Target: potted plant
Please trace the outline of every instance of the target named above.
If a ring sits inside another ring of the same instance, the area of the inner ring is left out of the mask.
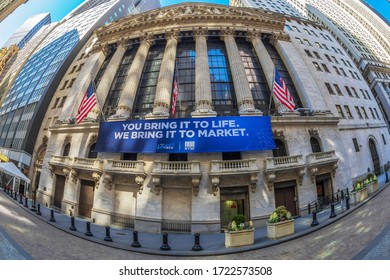
[[[373,193],[378,190],[378,181],[376,175],[369,173],[366,178],[364,182],[364,185],[367,187],[368,193],[369,194]]]
[[[232,247],[251,245],[254,243],[254,229],[252,221],[245,222],[245,216],[240,214],[235,216],[229,224],[227,229],[225,231],[225,247],[229,248]]]
[[[368,192],[367,188],[364,184],[364,182],[358,181],[353,190],[350,194],[350,199],[351,199],[350,203],[355,205],[362,201],[368,197]]]
[[[287,210],[285,206],[278,206],[271,215],[267,223],[267,237],[271,239],[276,239],[293,234],[294,232],[294,220],[291,215],[291,213]]]

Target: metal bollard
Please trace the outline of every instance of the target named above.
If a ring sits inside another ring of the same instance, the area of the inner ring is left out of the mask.
[[[28,208],[28,199],[26,196],[25,199],[24,207]]]
[[[19,194],[19,204],[23,204],[22,198],[23,200],[23,198],[21,194]]]
[[[32,205],[30,210],[33,212],[34,212],[38,211],[36,209],[36,204],[35,206],[36,202],[35,200],[32,200]]]
[[[92,231],[91,233],[90,226],[91,224],[88,220],[86,223],[86,230],[85,235],[88,236],[93,236]]]
[[[331,212],[329,218],[334,218],[338,215],[335,213],[335,206],[333,202],[331,205]]]
[[[55,210],[51,209],[51,217],[49,221],[52,222],[56,222],[55,218],[54,217],[54,211]]]
[[[350,204],[349,203],[350,197],[348,196],[346,196],[346,209],[349,210],[350,208]]]
[[[133,234],[133,241],[131,245],[133,247],[137,247],[135,248],[141,247],[141,245],[138,240],[138,231],[134,231]]]
[[[111,242],[113,241],[110,235],[110,227],[108,226],[106,226],[106,235],[104,239],[104,241]]]
[[[168,235],[167,233],[163,233],[163,243],[160,248],[160,250],[171,250],[170,246],[168,244]]]
[[[311,212],[311,206],[309,202],[308,207],[308,214],[312,213]]]
[[[14,200],[17,200],[17,192],[15,190],[14,195]]]
[[[199,233],[195,233],[194,235],[195,239],[195,243],[193,247],[192,248],[193,251],[199,251],[203,250],[202,246],[200,244],[200,235]]]
[[[312,227],[319,225],[319,223],[317,219],[317,213],[318,212],[314,211],[312,213],[312,219],[313,219],[311,224],[311,228]]]
[[[77,231],[77,228],[75,226],[75,219],[72,215],[71,218],[71,225],[69,229],[73,231]]]
[[[38,215],[42,215],[42,214],[40,210],[40,205],[38,202],[37,206],[37,210],[36,214]]]

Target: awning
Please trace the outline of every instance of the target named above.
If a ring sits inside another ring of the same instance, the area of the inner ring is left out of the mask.
[[[12,162],[4,162],[6,163],[1,162],[0,165],[0,172],[3,172],[11,176],[13,176],[30,183],[30,181]]]

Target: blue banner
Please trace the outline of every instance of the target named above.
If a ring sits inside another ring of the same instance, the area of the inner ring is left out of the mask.
[[[109,152],[118,153],[122,152],[131,153],[181,153],[214,152],[246,151],[255,150],[270,150],[275,148],[269,116],[261,117],[223,117],[201,118],[166,119],[162,120],[140,120],[117,122],[104,122],[100,123],[98,139],[95,151],[102,152]]]

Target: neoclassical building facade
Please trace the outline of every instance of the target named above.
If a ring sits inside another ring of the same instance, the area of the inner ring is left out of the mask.
[[[286,32],[285,26],[295,20],[257,9],[232,7],[210,4],[188,3],[168,7],[125,18],[98,29],[74,60],[56,92],[42,124],[35,148],[30,176],[38,193],[38,200],[65,213],[89,218],[98,224],[124,226],[147,232],[175,231],[194,232],[218,232],[237,214],[243,214],[257,226],[263,225],[275,207],[283,204],[296,216],[307,213],[307,205],[321,197],[352,186],[352,178],[366,172],[368,168],[375,171],[389,159],[388,132],[375,100],[349,96],[344,90],[334,96],[329,91],[326,80],[333,81],[331,89],[339,78],[330,73],[320,75],[301,43]],[[117,153],[97,152],[95,148],[99,135],[100,122],[113,123],[120,121],[159,120],[182,118],[218,118],[224,116],[271,116],[272,131],[276,148],[272,150],[252,151],[228,151],[205,153],[141,153],[127,152]],[[297,110],[288,112],[272,95],[274,66],[278,69],[293,96]],[[80,124],[74,123],[78,107],[92,78],[95,85],[99,103]],[[172,115],[173,85],[176,79],[178,86],[177,110]],[[329,36],[328,32],[316,24],[295,19],[317,32]],[[360,85],[363,92],[368,88],[364,81]],[[353,110],[357,106],[361,119]],[[352,80],[348,86],[357,85]],[[365,112],[372,111],[372,117]]]

